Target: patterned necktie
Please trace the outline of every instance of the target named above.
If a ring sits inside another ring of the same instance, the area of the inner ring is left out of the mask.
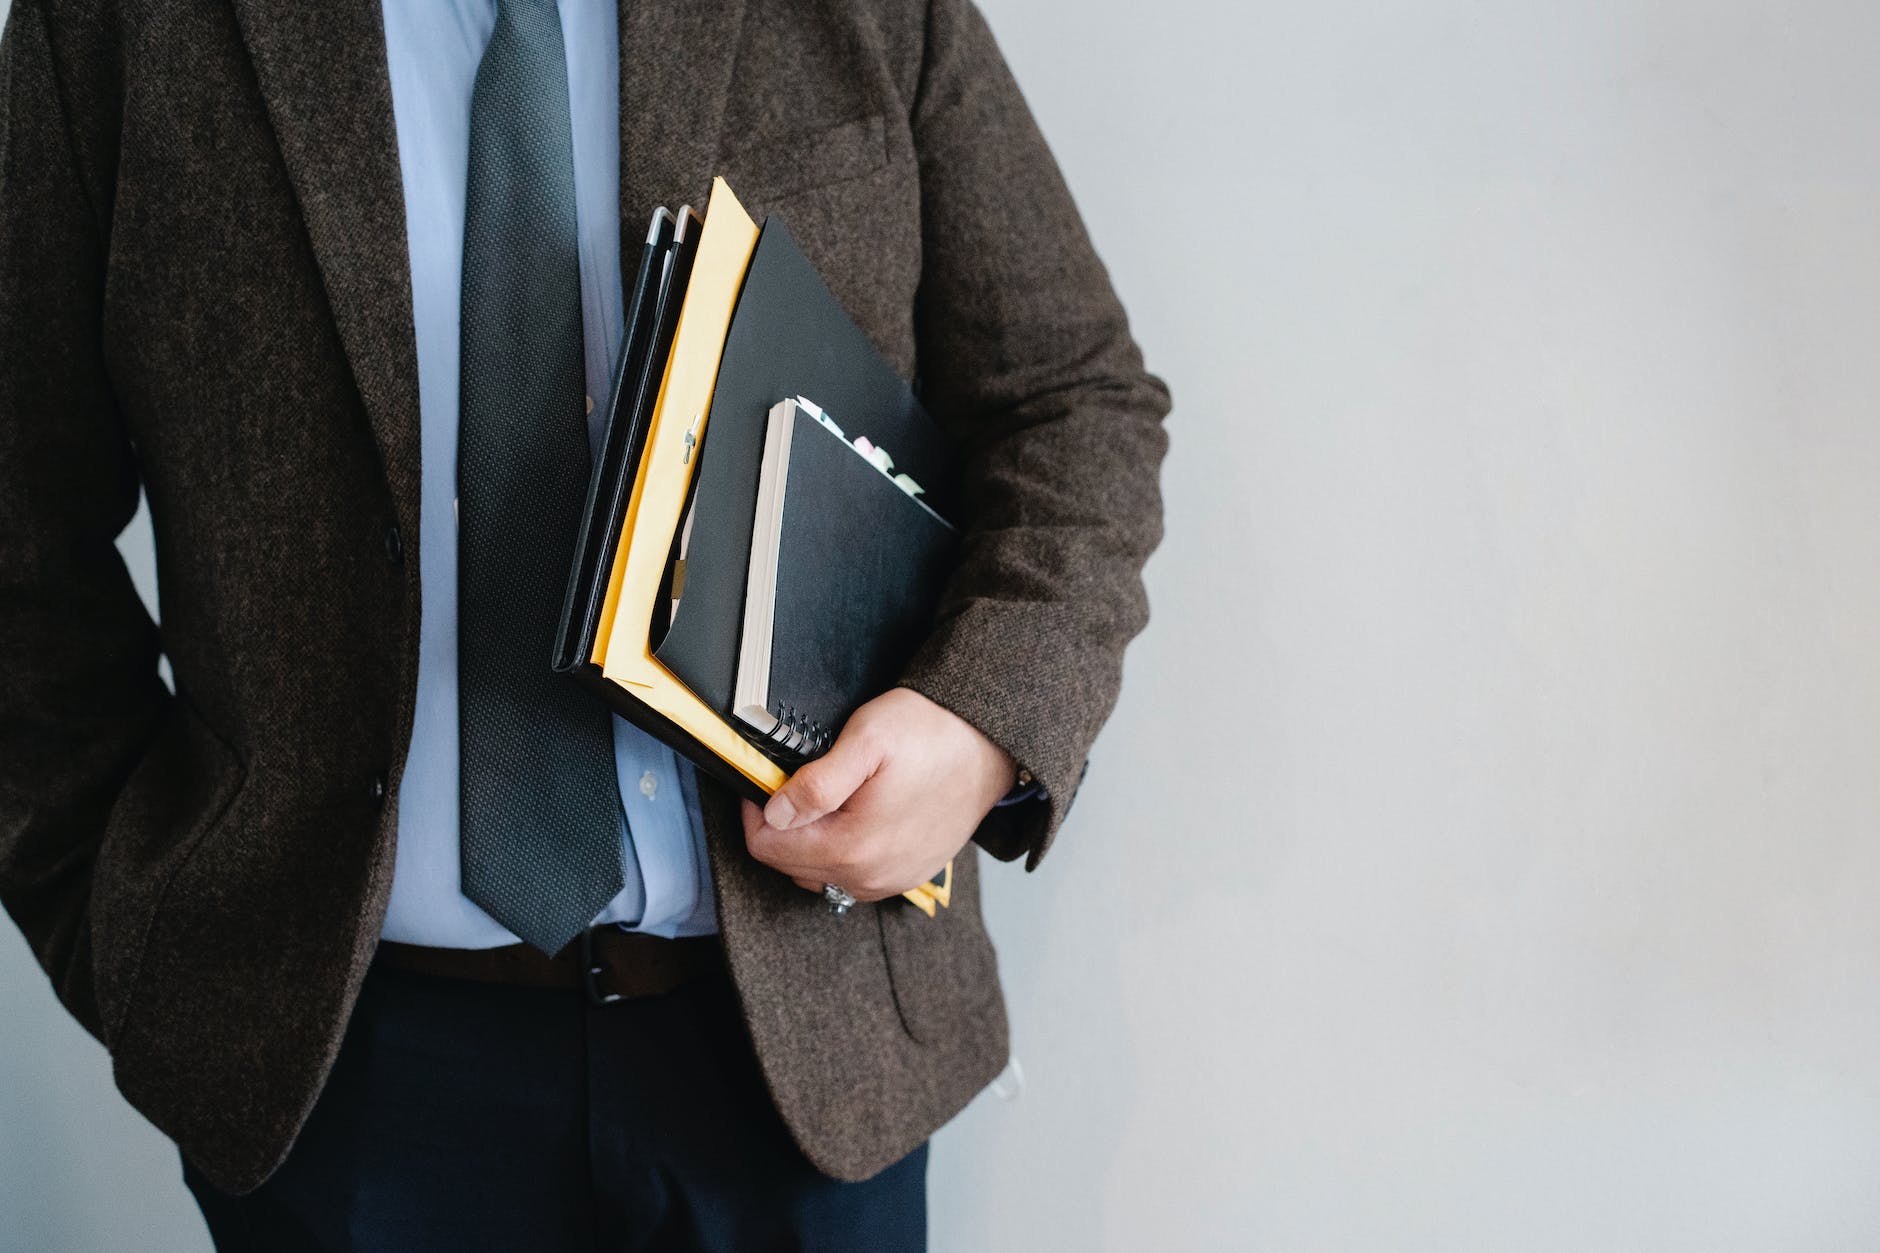
[[[493,35],[479,64],[472,96],[462,292],[461,418],[458,444],[459,662],[463,893],[524,940],[549,955],[563,948],[623,886],[621,823],[609,715],[593,697],[550,669],[551,644],[589,473],[572,132],[564,43],[555,0],[501,0]]]

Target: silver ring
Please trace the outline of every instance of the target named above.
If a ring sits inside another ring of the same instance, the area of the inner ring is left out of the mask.
[[[826,882],[823,886],[823,896],[832,915],[843,915],[857,903],[857,898],[836,884]]]

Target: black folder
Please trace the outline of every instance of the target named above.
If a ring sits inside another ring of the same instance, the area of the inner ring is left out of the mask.
[[[733,719],[743,611],[768,413],[778,401],[804,395],[822,407],[850,437],[864,436],[892,456],[896,472],[906,472],[926,490],[922,499],[944,519],[958,516],[959,460],[954,442],[937,425],[905,382],[846,313],[778,217],[766,218],[725,342],[696,480],[682,594],[669,628],[655,650],[655,658],[726,719]]]
[[[702,226],[699,215],[686,205],[676,215],[662,206],[653,215],[635,281],[629,292],[626,326],[610,394],[601,450],[591,478],[551,663],[556,672],[577,672],[586,665],[593,651],[610,562],[618,545],[629,495],[643,450],[650,416],[673,337]]]

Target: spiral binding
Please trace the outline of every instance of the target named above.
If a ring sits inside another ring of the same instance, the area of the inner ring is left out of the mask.
[[[779,749],[801,760],[807,760],[820,755],[828,748],[831,738],[827,730],[805,712],[797,710],[792,704],[784,703],[771,707],[770,711],[778,720],[777,724],[765,738]]]

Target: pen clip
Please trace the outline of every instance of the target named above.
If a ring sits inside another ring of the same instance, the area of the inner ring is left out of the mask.
[[[689,464],[693,452],[698,442],[696,433],[703,416],[702,410],[695,414],[684,435],[684,452],[682,458],[682,464]]]

